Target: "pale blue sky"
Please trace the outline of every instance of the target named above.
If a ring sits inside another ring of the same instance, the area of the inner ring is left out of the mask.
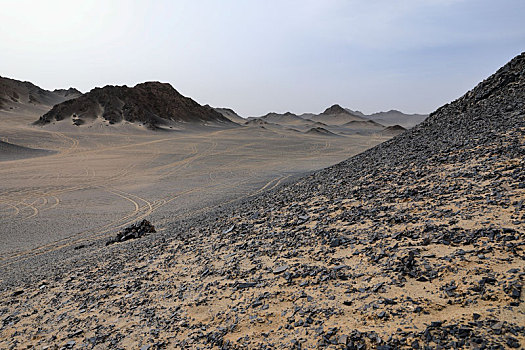
[[[177,90],[203,104],[232,108],[244,116],[262,115],[270,111],[319,112],[334,103],[369,113],[381,110],[398,109],[413,113],[427,113],[458,97],[525,49],[525,0],[266,0],[78,1],[0,0],[0,75],[30,81],[46,89],[74,86],[83,91],[109,84],[131,86],[139,82],[157,80],[171,83]]]

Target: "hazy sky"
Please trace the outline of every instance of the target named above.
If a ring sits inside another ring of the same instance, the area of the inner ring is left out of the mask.
[[[132,86],[139,82],[155,80],[171,83],[178,91],[202,104],[231,107],[244,116],[262,115],[270,111],[318,112],[335,103],[369,113],[381,110],[398,109],[408,112],[427,113],[461,95],[525,49],[525,0],[258,0],[82,1],[0,0],[0,75],[32,82],[46,89],[74,86],[83,91],[108,84]]]

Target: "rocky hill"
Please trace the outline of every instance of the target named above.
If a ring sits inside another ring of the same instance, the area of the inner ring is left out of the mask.
[[[49,109],[55,104],[60,103],[72,98],[75,98],[81,95],[81,92],[73,88],[50,91],[41,88],[29,82],[2,77],[0,77],[0,110],[16,110],[23,109],[27,107],[40,107],[44,109]]]
[[[106,86],[102,88],[96,88],[79,97],[54,106],[50,111],[42,116],[35,124],[43,125],[60,121],[70,121],[77,125],[88,124],[100,118],[114,124],[126,121],[132,123],[139,123],[154,129],[161,126],[173,123],[220,124],[234,124],[220,113],[209,107],[202,106],[190,98],[182,96],[170,84],[157,82],[144,82],[133,87],[121,86]]]
[[[525,53],[517,57],[464,96],[432,113],[423,123],[382,144],[348,160],[239,203],[181,221],[174,220],[161,233],[107,247],[103,242],[81,258],[67,264],[57,261],[46,277],[36,269],[25,275],[26,287],[10,287],[0,294],[0,348],[52,345],[87,347],[267,349],[277,348],[366,349],[500,349],[525,347],[525,320],[523,287],[525,276]],[[0,269],[5,282],[19,267]]]
[[[293,113],[287,112],[282,114],[273,112],[270,112],[263,116],[258,118],[248,118],[251,120],[256,119],[260,119],[270,123],[274,123],[282,125],[291,125],[302,124],[306,122],[312,122],[300,117]]]
[[[365,121],[366,119],[362,117],[352,113],[346,109],[336,104],[328,108],[320,114],[312,116],[308,119],[310,119],[317,122],[321,122],[325,124],[332,125],[342,125],[352,121]]]

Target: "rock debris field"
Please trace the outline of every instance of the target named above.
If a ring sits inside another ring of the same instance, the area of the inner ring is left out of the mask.
[[[448,349],[453,348],[498,349],[525,348],[525,310],[523,284],[525,276],[525,54],[521,54],[460,99],[438,109],[425,122],[396,137],[346,161],[257,196],[207,214],[173,222],[163,232],[112,244],[90,258],[77,259],[64,268],[6,286],[0,297],[0,349],[153,349],[176,348],[199,349]]]

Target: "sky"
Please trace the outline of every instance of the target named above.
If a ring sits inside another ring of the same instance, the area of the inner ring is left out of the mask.
[[[106,85],[133,85],[146,81],[170,82],[178,91],[202,104],[231,108],[244,117],[257,116],[271,112],[318,113],[335,103],[367,113],[395,109],[410,113],[428,113],[462,95],[525,49],[525,0],[190,0],[122,1],[118,0],[88,1],[62,0],[0,0],[0,76],[29,81],[45,89],[75,87],[84,92]]]

